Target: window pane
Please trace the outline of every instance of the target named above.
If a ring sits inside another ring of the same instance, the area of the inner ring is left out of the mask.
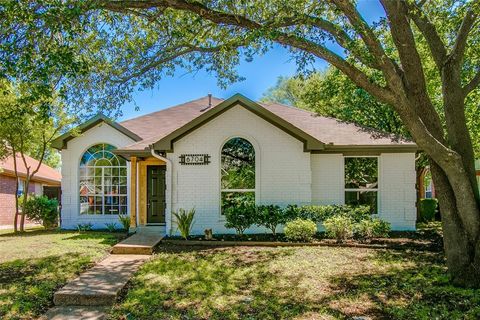
[[[233,138],[226,143],[222,148],[221,181],[221,189],[255,189],[255,152],[251,143],[244,139],[240,138]]]
[[[255,193],[253,192],[222,192],[221,195],[221,214],[223,215],[225,210],[230,207],[233,206],[240,206],[255,205]]]
[[[83,155],[80,163],[79,176],[80,213],[97,214],[115,214],[119,212],[120,204],[121,199],[117,195],[120,190],[120,183],[124,182],[125,194],[126,192],[126,178],[120,178],[119,174],[126,171],[126,160],[118,158],[112,151],[116,148],[107,144],[100,144],[91,147]],[[104,193],[110,196],[103,197]],[[126,199],[124,203],[126,206]]]
[[[366,188],[370,188],[370,189],[378,187],[378,159],[374,157],[359,157],[355,158],[345,158],[345,188],[349,189]]]
[[[378,192],[376,191],[346,191],[345,194],[345,204],[357,206],[358,205],[366,205],[370,206],[370,210],[372,214],[376,214],[378,213],[377,208],[377,196]]]

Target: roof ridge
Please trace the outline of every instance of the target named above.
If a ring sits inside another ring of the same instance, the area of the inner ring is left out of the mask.
[[[147,116],[151,116],[164,111],[175,108],[184,106],[188,104],[194,103],[200,101],[200,100],[208,98],[208,94],[207,96],[203,96],[199,98],[195,99],[182,103],[171,106],[155,111],[149,113],[125,120],[117,123],[122,124],[123,124],[130,121],[139,119],[140,118]],[[225,99],[212,96],[212,99],[216,99],[222,101],[226,100]]]

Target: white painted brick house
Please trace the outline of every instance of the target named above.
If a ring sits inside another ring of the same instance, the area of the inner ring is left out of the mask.
[[[290,204],[370,204],[373,213],[390,222],[394,230],[411,230],[415,228],[415,152],[418,148],[411,141],[283,105],[256,103],[240,95],[236,95],[226,100],[207,97],[119,123],[114,122],[100,115],[79,126],[81,134],[77,136],[67,133],[56,140],[55,145],[62,152],[62,228],[74,228],[81,223],[92,223],[95,228],[105,228],[105,223],[118,222],[118,214],[130,214],[133,229],[163,225],[167,233],[177,233],[171,212],[180,209],[196,208],[193,234],[201,234],[207,228],[212,228],[215,233],[231,233],[235,230],[225,228],[222,208],[239,196],[245,196],[259,204],[276,204],[283,206]],[[349,167],[359,161],[369,166],[369,173],[361,173],[359,179],[352,176]],[[254,227],[248,232],[265,232],[264,228]],[[234,175],[244,174],[240,180]]]

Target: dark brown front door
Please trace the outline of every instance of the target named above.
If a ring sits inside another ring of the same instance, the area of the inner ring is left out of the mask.
[[[147,223],[165,223],[165,214],[166,202],[165,191],[166,187],[165,180],[165,166],[147,166]]]

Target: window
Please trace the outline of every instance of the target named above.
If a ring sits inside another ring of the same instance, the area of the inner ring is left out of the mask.
[[[83,155],[80,162],[79,174],[80,214],[126,214],[127,210],[127,172],[126,161],[111,152],[116,148],[107,144],[99,144],[89,148]]]
[[[378,213],[377,205],[378,191],[378,157],[345,157],[345,203],[351,205],[369,205],[371,209],[371,213],[374,214]]]
[[[221,213],[224,213],[225,208],[240,202],[255,202],[255,151],[253,145],[245,139],[236,137],[231,139],[224,144],[221,154]]]

